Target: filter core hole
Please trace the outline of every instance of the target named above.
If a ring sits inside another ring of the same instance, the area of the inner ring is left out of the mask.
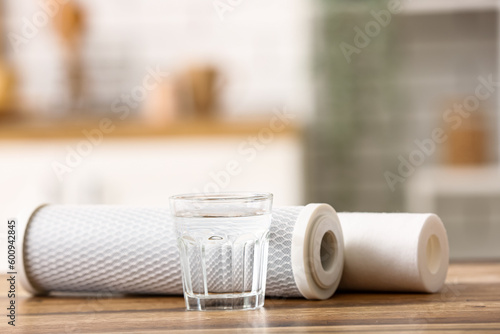
[[[437,273],[440,267],[441,263],[441,246],[438,237],[434,234],[430,236],[427,242],[426,251],[426,260],[429,271],[433,274]]]
[[[337,242],[335,235],[332,231],[327,231],[324,235],[321,241],[320,254],[321,265],[326,272],[331,269],[335,261]]]

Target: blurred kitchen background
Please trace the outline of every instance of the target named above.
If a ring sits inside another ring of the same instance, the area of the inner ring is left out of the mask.
[[[449,234],[452,259],[500,259],[500,130],[498,82],[499,44],[498,0],[347,1],[343,0],[212,1],[136,0],[2,0],[0,7],[0,219],[19,217],[18,211],[40,202],[84,204],[168,205],[168,197],[176,193],[251,190],[274,192],[276,205],[297,205],[313,202],[327,202],[340,211],[388,211],[435,212],[441,216]]]

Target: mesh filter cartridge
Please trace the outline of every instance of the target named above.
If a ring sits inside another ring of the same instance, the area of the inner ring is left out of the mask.
[[[28,213],[26,218],[20,220],[22,257],[20,275],[21,284],[29,291],[36,294],[54,291],[69,292],[92,292],[170,294],[182,294],[181,271],[173,220],[167,208],[156,208],[113,206],[77,206],[45,205]],[[343,267],[343,237],[337,214],[331,206],[324,204],[310,204],[303,207],[284,207],[274,209],[270,232],[266,295],[282,297],[304,297],[310,299],[327,299],[334,293],[340,281]]]

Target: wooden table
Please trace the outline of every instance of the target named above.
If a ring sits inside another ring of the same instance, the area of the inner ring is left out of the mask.
[[[8,325],[5,315],[0,326],[0,333],[142,333],[196,333],[200,332],[217,333],[251,332],[286,333],[361,332],[405,332],[418,333],[427,331],[449,333],[457,332],[488,333],[500,332],[500,263],[458,263],[450,266],[446,287],[438,294],[337,293],[332,299],[324,301],[309,301],[302,299],[267,299],[263,309],[256,311],[233,311],[188,312],[184,310],[184,300],[180,297],[147,297],[143,296],[111,297],[107,296],[77,297],[31,297],[24,293],[17,298],[18,311],[15,329]],[[6,295],[7,288],[5,276],[2,276],[0,306],[4,314],[8,301]]]

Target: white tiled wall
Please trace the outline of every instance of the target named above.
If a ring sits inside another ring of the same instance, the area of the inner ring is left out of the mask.
[[[194,61],[208,61],[219,65],[225,74],[226,88],[223,100],[226,110],[235,113],[253,110],[268,110],[274,106],[286,104],[292,109],[305,113],[311,112],[311,103],[309,77],[309,42],[308,33],[309,3],[304,0],[280,0],[269,2],[261,0],[246,1],[148,0],[85,0],[80,2],[88,14],[89,22],[86,38],[86,61],[91,89],[95,100],[106,106],[121,92],[129,90],[143,76],[148,65],[158,65],[174,72]],[[22,74],[24,94],[47,109],[56,103],[63,83],[63,76],[59,63],[59,48],[49,23],[16,54],[11,54]],[[7,31],[19,34],[22,30],[24,17],[30,19],[41,9],[38,0],[6,0]],[[215,8],[216,3],[239,3],[221,19]]]

